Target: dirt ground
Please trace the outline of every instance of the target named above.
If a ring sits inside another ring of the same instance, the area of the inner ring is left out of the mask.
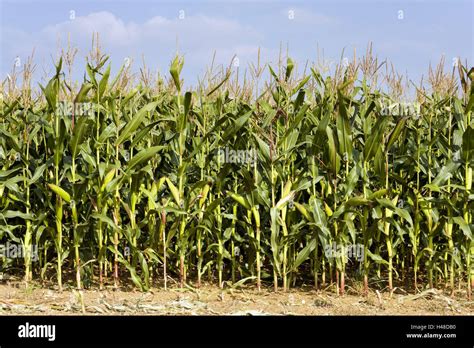
[[[462,292],[456,294],[452,297],[440,290],[430,289],[414,294],[408,294],[397,288],[391,296],[389,292],[372,292],[366,297],[350,289],[344,296],[336,295],[334,289],[319,291],[309,288],[292,289],[287,292],[274,292],[269,288],[258,292],[252,286],[236,288],[220,289],[215,286],[207,285],[197,289],[189,287],[182,289],[175,284],[166,290],[154,288],[145,293],[133,290],[116,290],[111,287],[104,290],[87,290],[79,291],[68,289],[58,292],[51,288],[43,288],[38,284],[31,284],[27,287],[23,282],[0,282],[0,315],[175,315],[474,315],[474,301],[468,301]]]

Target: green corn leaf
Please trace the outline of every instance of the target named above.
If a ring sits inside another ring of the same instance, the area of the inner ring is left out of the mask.
[[[275,206],[276,209],[282,209],[289,201],[293,200],[295,193],[295,191],[292,191],[289,193],[284,197],[279,200]]]
[[[302,263],[308,259],[312,251],[316,248],[317,244],[317,240],[314,238],[310,240],[310,241],[297,255],[291,271],[295,271]]]
[[[7,170],[3,170],[5,171],[0,170],[0,178],[8,177],[10,175],[20,170],[22,168],[13,168],[15,169]]]
[[[167,147],[163,146],[154,146],[149,148],[148,148],[141,151],[134,156],[128,163],[127,167],[127,171],[129,174],[131,170],[140,164],[147,161],[154,156],[160,151]]]
[[[467,162],[472,161],[474,158],[474,129],[472,126],[468,126],[464,132],[462,138],[462,155],[463,159]]]
[[[36,183],[43,175],[43,174],[47,167],[53,161],[49,160],[48,162],[40,166],[36,169],[34,174],[28,183],[30,186]]]
[[[92,89],[93,85],[89,83],[85,82],[86,83],[83,83],[74,101],[74,103],[81,103],[86,101],[88,92]]]
[[[446,181],[451,177],[453,176],[453,175],[459,167],[461,163],[451,162],[441,168],[437,176],[432,180],[431,185],[434,185],[439,187],[443,186]]]
[[[294,63],[291,58],[288,57],[287,59],[287,63],[285,75],[285,80],[287,81],[289,79],[294,68]]]
[[[171,76],[178,91],[179,93],[181,91],[180,76],[180,74],[182,70],[184,62],[184,59],[183,59],[177,55],[176,56],[171,63],[170,72]]]
[[[293,96],[296,92],[300,91],[300,89],[302,93],[302,97],[304,100],[304,91],[301,90],[304,87],[309,80],[310,80],[311,76],[307,76],[301,80],[295,88],[293,88],[290,95]],[[296,102],[295,104],[295,110],[298,110],[298,108],[296,108]],[[302,103],[302,101],[298,102],[301,103]]]
[[[220,81],[211,91],[207,93],[207,96],[209,96],[213,94],[216,91],[230,78],[231,74],[231,70],[228,70],[227,74],[226,75],[223,80]]]
[[[70,147],[71,153],[73,158],[76,158],[79,151],[79,146],[81,145],[85,138],[87,133],[88,133],[90,122],[88,118],[84,117],[79,117],[78,121],[74,128],[74,132],[72,138],[71,136]]]
[[[404,129],[406,124],[407,118],[401,118],[398,122],[395,128],[390,135],[387,145],[387,149],[390,149],[395,142],[400,136],[400,135]]]
[[[374,126],[372,127],[371,132],[366,141],[364,148],[364,157],[365,161],[370,161],[376,154],[377,150],[381,147],[382,139],[388,119],[387,117],[379,117],[376,122]]]
[[[110,76],[110,73],[111,65],[109,65],[104,73],[102,78],[100,82],[99,83],[99,100],[102,100],[102,98],[107,88],[108,80]]]
[[[166,177],[166,182],[172,194],[174,199],[178,206],[181,206],[181,200],[179,191],[177,187],[167,178]]]
[[[246,198],[235,193],[228,191],[227,194],[229,196],[235,201],[244,207],[245,209],[250,210],[251,210],[251,208],[250,204]]]
[[[239,131],[247,122],[251,116],[253,112],[254,111],[249,111],[235,120],[230,126],[226,128],[222,137],[223,142],[227,141]]]
[[[69,203],[71,200],[71,196],[65,190],[58,186],[54,184],[47,184],[50,189],[67,202]]]
[[[463,217],[459,216],[455,217],[453,217],[453,221],[460,227],[463,232],[464,235],[467,239],[472,241],[473,237],[473,234],[472,229]]]
[[[367,249],[366,251],[368,256],[370,257],[370,259],[379,264],[379,263],[387,265],[389,264],[388,261],[384,260],[380,255],[372,253],[371,251]]]
[[[337,174],[339,172],[340,168],[340,157],[336,150],[336,142],[333,135],[332,129],[329,127],[327,127],[326,132],[328,141],[327,144],[328,156],[331,170],[333,174]]]
[[[152,112],[157,106],[158,102],[151,102],[146,105],[137,112],[137,113],[127,125],[121,132],[117,140],[117,145],[119,145],[126,141],[141,124],[149,112]]]
[[[343,97],[340,91],[338,91],[338,106],[339,114],[336,120],[336,124],[339,143],[339,153],[346,156],[347,160],[352,160],[352,145],[350,124],[349,119]]]
[[[312,222],[314,221],[310,214],[309,213],[305,206],[297,202],[294,202],[294,204],[298,211],[305,217],[307,221]]]

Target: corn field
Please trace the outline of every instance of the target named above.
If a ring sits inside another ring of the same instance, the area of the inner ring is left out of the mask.
[[[447,75],[437,70],[431,75],[431,90],[417,86],[413,104],[416,112],[399,113],[386,106],[399,100],[401,93],[394,78],[377,85],[377,67],[365,60],[351,62],[329,77],[313,66],[299,76],[290,57],[277,67],[254,67],[252,76],[236,82],[231,67],[204,79],[193,89],[185,90],[180,74],[185,60],[178,55],[170,64],[169,77],[151,81],[145,68],[140,81],[131,85],[129,67],[125,65],[113,77],[107,55],[88,60],[83,79],[76,87],[68,76],[64,58],[58,60],[53,77],[37,90],[31,87],[31,71],[25,68],[22,88],[15,87],[12,75],[2,83],[0,130],[0,244],[20,245],[24,251],[21,257],[0,256],[1,271],[24,277],[26,282],[54,279],[59,289],[65,286],[82,288],[131,285],[145,292],[153,286],[169,287],[172,279],[183,287],[214,283],[221,287],[245,283],[282,290],[309,284],[319,289],[331,285],[342,295],[349,284],[360,283],[363,290],[404,288],[413,291],[426,287],[461,289],[471,296],[474,281],[474,267],[472,170],[474,158],[474,70],[460,64]],[[358,260],[346,251],[361,247]],[[259,85],[264,69],[269,75],[267,83]]]

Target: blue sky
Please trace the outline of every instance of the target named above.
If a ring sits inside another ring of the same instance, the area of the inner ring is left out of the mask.
[[[338,61],[344,49],[347,57],[352,57],[354,47],[361,56],[371,41],[374,51],[381,60],[388,58],[398,70],[416,81],[427,72],[429,63],[436,64],[443,54],[449,67],[453,58],[459,56],[472,66],[474,59],[474,6],[472,0],[419,1],[237,1],[150,1],[146,0],[82,1],[55,0],[51,1],[0,0],[1,22],[0,49],[2,80],[13,66],[17,56],[22,63],[35,48],[36,78],[40,79],[44,72],[52,72],[52,59],[57,56],[59,42],[65,45],[69,33],[72,42],[79,50],[76,60],[76,77],[80,78],[93,32],[100,32],[102,48],[112,57],[112,68],[116,71],[127,56],[132,60],[135,68],[140,67],[143,55],[149,67],[167,73],[169,64],[177,48],[185,57],[183,76],[188,84],[194,84],[198,76],[202,76],[216,51],[216,63],[228,65],[233,56],[237,55],[242,70],[257,59],[257,52],[260,47],[262,61],[276,64],[280,46],[288,47],[290,56],[302,67],[317,60],[317,48],[324,52],[325,60]],[[399,19],[399,11],[403,11],[403,19]]]

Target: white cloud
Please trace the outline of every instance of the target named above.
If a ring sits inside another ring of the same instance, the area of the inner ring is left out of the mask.
[[[99,32],[103,41],[114,45],[127,43],[133,41],[139,34],[140,29],[132,23],[126,24],[120,19],[109,12],[104,11],[90,14],[82,17],[77,17],[72,20],[48,26],[40,32],[48,40],[54,40],[58,38],[69,34],[73,37],[80,40],[85,39],[90,40],[94,32]]]
[[[210,62],[215,51],[217,62],[227,65],[232,57],[237,54],[242,65],[256,58],[260,46],[263,52],[271,53],[262,46],[264,37],[258,30],[232,19],[197,15],[187,16],[183,19],[156,16],[141,22],[125,21],[110,12],[103,11],[75,17],[75,19],[46,26],[35,33],[31,33],[16,29],[3,36],[2,48],[6,51],[2,53],[2,61],[6,56],[16,55],[28,56],[35,47],[35,57],[43,61],[50,61],[50,56],[57,56],[58,46],[65,47],[69,36],[73,45],[79,49],[78,59],[81,63],[91,47],[93,33],[99,32],[101,45],[104,51],[112,56],[112,61],[119,61],[128,56],[141,64],[142,54],[151,68],[155,68],[159,65],[164,71],[177,48],[185,55],[186,60],[185,69],[193,70],[194,75],[202,71]]]
[[[20,55],[27,57],[35,47],[36,61],[51,63],[51,57],[56,57],[60,47],[65,47],[69,36],[73,46],[79,49],[76,59],[79,73],[83,67],[84,59],[91,47],[93,33],[99,32],[102,50],[110,55],[113,63],[118,66],[127,56],[135,62],[135,66],[141,65],[142,55],[151,69],[159,68],[161,72],[166,73],[170,61],[177,49],[185,56],[184,76],[188,81],[202,75],[216,53],[216,64],[228,65],[233,56],[238,55],[241,71],[251,62],[256,62],[259,49],[262,62],[275,64],[278,58],[280,43],[295,42],[296,46],[301,38],[301,28],[314,28],[314,24],[328,27],[337,22],[333,18],[301,8],[295,8],[295,22],[289,22],[284,10],[275,12],[270,11],[259,16],[259,20],[250,26],[245,19],[238,20],[233,18],[200,14],[186,15],[184,19],[173,17],[154,16],[141,21],[125,20],[108,11],[95,12],[69,20],[48,25],[35,32],[28,32],[16,29],[12,34],[4,37],[2,58]]]
[[[105,50],[119,48],[142,49],[149,52],[152,47],[159,51],[175,49],[177,42],[179,48],[185,53],[194,54],[211,50],[232,50],[232,47],[239,47],[258,46],[263,37],[259,32],[234,20],[222,18],[214,18],[202,15],[189,16],[184,19],[175,18],[171,19],[159,16],[154,17],[142,23],[126,22],[109,12],[95,12],[83,17],[77,17],[73,20],[49,26],[41,30],[40,35],[46,43],[56,42],[60,37],[64,42],[69,33],[75,44],[87,47],[92,37],[93,33],[98,32]]]

